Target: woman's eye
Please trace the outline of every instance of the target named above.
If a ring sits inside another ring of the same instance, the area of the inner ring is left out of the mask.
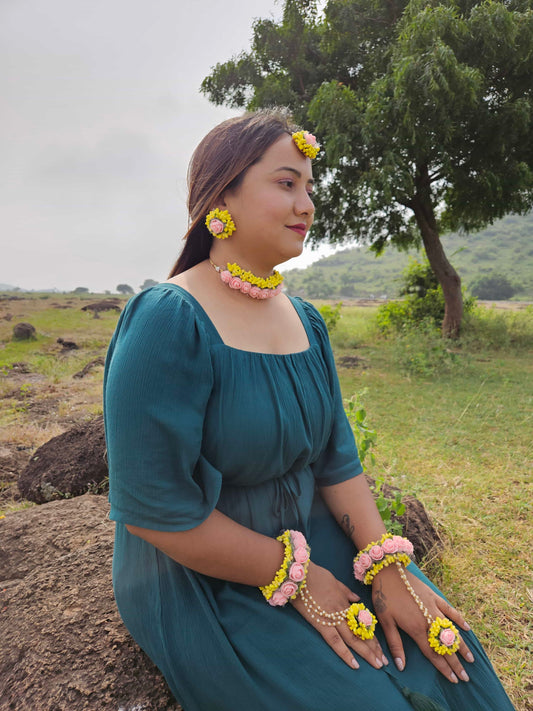
[[[286,179],[279,182],[287,187],[291,187],[294,185],[294,181],[291,179]]]

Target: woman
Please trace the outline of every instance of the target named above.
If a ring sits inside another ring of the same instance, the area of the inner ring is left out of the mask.
[[[259,112],[226,121],[211,131],[195,150],[189,173],[190,226],[184,248],[167,282],[140,293],[127,304],[109,349],[105,383],[105,415],[110,474],[111,518],[117,522],[113,574],[115,594],[120,613],[134,638],[160,668],[185,711],[265,710],[274,708],[309,711],[445,709],[513,709],[482,650],[460,613],[448,604],[409,561],[409,543],[387,537],[364,477],[343,405],[325,325],[313,306],[281,293],[281,279],[274,266],[300,254],[314,215],[312,161],[319,149],[312,135],[296,131],[279,113]],[[428,628],[438,618],[444,626],[428,637]]]

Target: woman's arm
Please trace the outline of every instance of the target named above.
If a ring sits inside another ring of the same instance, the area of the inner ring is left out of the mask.
[[[405,665],[405,655],[398,628],[408,633],[417,643],[424,654],[450,681],[457,683],[458,677],[467,682],[468,677],[456,654],[444,658],[431,649],[427,640],[427,624],[423,615],[401,578],[396,566],[391,566],[379,572],[374,578],[372,585],[372,595],[376,614],[381,622],[391,653],[398,668],[402,670]],[[364,474],[338,484],[320,488],[321,495],[327,506],[341,527],[359,550],[367,546],[370,542],[379,540],[386,530]],[[412,586],[433,617],[447,617],[466,630],[470,629],[462,615],[408,570],[406,574]],[[465,642],[461,642],[460,653],[469,662],[474,660]]]
[[[272,581],[284,558],[284,547],[282,543],[244,527],[215,509],[201,524],[188,530],[171,532],[148,529],[130,525],[125,525],[128,531],[153,545],[181,564],[205,575],[252,586],[266,586]],[[332,649],[353,669],[359,666],[352,655],[354,650],[376,668],[383,666],[383,654],[377,639],[364,641],[354,636],[344,623],[340,629],[322,626],[312,617],[299,597],[292,603],[300,614],[317,630]],[[325,569],[315,565],[310,561],[308,570],[307,583],[314,591],[320,604],[332,611],[346,608],[358,600],[357,596]]]
[[[198,572],[209,576],[258,587],[267,585],[272,581],[284,558],[284,547],[281,542],[253,531],[239,524],[215,509],[201,524],[191,529],[171,532],[153,530],[129,525],[125,526],[129,532],[147,541],[181,564]]]

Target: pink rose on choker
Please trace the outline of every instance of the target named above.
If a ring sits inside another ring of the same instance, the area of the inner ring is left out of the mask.
[[[225,270],[220,273],[221,280],[225,283],[228,284],[230,280],[232,277],[231,273],[229,270]]]
[[[242,285],[242,280],[238,277],[231,277],[231,278],[228,283],[230,287],[231,288],[239,291]]]
[[[392,539],[385,539],[382,544],[382,547],[385,554],[388,555],[396,553],[398,550],[398,544]]]
[[[250,283],[250,282],[243,281],[241,286],[240,289],[243,294],[249,294],[250,290],[251,290],[252,286]]]
[[[256,286],[252,286],[250,290],[249,295],[253,298],[260,298],[261,293],[261,289],[260,288]]]
[[[313,146],[316,146],[317,142],[316,137],[312,134],[306,132],[305,134],[304,132],[304,140],[309,144]]]
[[[358,621],[362,624],[367,627],[371,626],[373,622],[371,614],[367,609],[362,609],[359,613],[357,617]]]
[[[441,631],[439,635],[439,639],[442,644],[448,647],[450,647],[454,644],[455,640],[455,634],[453,630],[449,628],[446,628]]]
[[[279,589],[273,593],[271,597],[268,601],[271,606],[282,606],[287,603],[287,598],[283,595]]]
[[[309,560],[309,553],[305,547],[300,546],[294,549],[293,555],[294,559],[297,563],[303,564]]]
[[[305,570],[303,566],[299,563],[296,562],[291,565],[289,572],[289,576],[291,580],[298,583],[304,580],[305,576]]]
[[[383,559],[384,555],[382,548],[380,545],[375,545],[370,549],[369,554],[373,561],[378,561]]]
[[[209,228],[213,233],[217,234],[221,234],[224,230],[224,223],[220,220],[216,218],[213,218],[209,223]]]
[[[289,580],[289,581],[284,582],[281,586],[279,590],[287,599],[291,597],[297,592],[298,588],[297,584]]]
[[[363,569],[365,571],[372,566],[372,560],[370,556],[366,553],[362,553],[359,558],[359,562]]]
[[[270,294],[270,290],[265,288],[266,289],[260,289],[260,295],[258,298],[264,299],[269,298]]]

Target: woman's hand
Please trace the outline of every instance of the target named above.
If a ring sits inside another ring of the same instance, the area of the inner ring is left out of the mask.
[[[291,603],[298,611],[320,634],[337,655],[351,667],[356,669],[360,666],[352,654],[355,652],[373,666],[378,669],[389,662],[383,653],[376,637],[371,640],[364,640],[353,634],[346,622],[333,626],[323,625],[320,620],[326,618],[313,618],[306,608],[300,595]],[[359,597],[346,586],[335,578],[328,570],[314,564],[310,560],[306,582],[307,589],[319,606],[330,613],[346,609],[353,603],[358,601]]]
[[[460,679],[467,682],[469,678],[457,655],[439,655],[430,646],[428,640],[428,624],[422,612],[403,581],[396,566],[392,565],[381,570],[374,579],[372,596],[376,615],[381,623],[391,653],[400,672],[405,666],[405,654],[398,628],[404,630],[418,645],[422,652],[447,679],[456,684]],[[470,628],[460,613],[439,596],[421,580],[406,570],[405,574],[415,592],[426,607],[433,619],[438,616],[447,618],[467,632]],[[470,663],[475,659],[462,639],[458,652]]]

